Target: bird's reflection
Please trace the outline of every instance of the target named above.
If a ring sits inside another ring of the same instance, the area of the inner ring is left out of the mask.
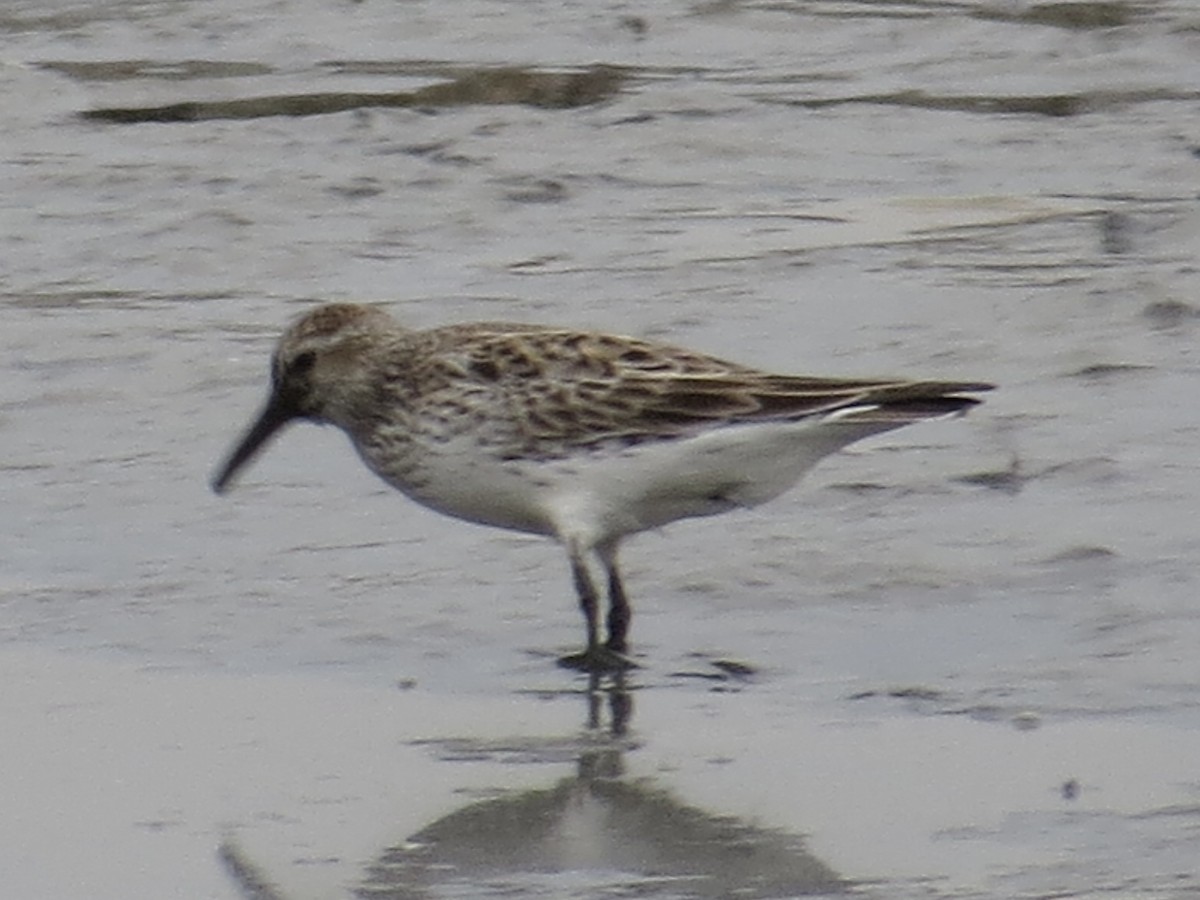
[[[604,728],[603,714],[606,704],[609,712],[609,732],[614,737],[620,738],[626,735],[633,712],[632,694],[628,687],[626,673],[619,672],[609,676],[593,673],[588,676],[588,687],[586,693],[588,704],[587,729],[596,733]]]
[[[575,759],[575,773],[544,788],[516,791],[471,803],[425,827],[410,838],[380,852],[352,892],[360,900],[427,900],[434,897],[629,896],[701,900],[712,898],[770,898],[844,892],[848,884],[804,847],[802,839],[786,832],[766,829],[689,805],[649,779],[626,777],[623,758],[639,746],[630,736],[634,696],[622,675],[590,676],[586,691],[586,729],[572,738],[523,738],[491,742],[470,738],[425,743],[447,760],[492,757],[503,761],[546,762]],[[232,838],[219,848],[222,861],[246,900],[285,900]]]
[[[760,898],[839,892],[845,883],[828,867],[811,855],[797,836],[756,827],[687,805],[649,780],[624,778],[623,756],[633,747],[628,737],[634,700],[623,676],[592,676],[587,691],[587,729],[578,743],[576,773],[545,788],[516,792],[471,804],[427,826],[408,840],[380,853],[355,893],[364,900],[413,900],[468,891],[472,896],[552,894],[567,890],[574,895],[631,891],[640,897],[705,898],[728,897]]]

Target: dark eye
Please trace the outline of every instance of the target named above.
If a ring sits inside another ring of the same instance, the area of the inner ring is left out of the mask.
[[[313,368],[316,357],[315,351],[304,351],[296,356],[292,362],[290,369],[290,373],[294,375],[304,374]]]

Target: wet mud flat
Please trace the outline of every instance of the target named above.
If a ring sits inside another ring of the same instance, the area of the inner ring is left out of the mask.
[[[5,818],[6,846],[23,861],[6,867],[9,887],[23,896],[51,896],[85,884],[93,897],[150,896],[186,885],[191,896],[266,897],[604,896],[613,892],[665,898],[835,896],[1102,895],[1124,884],[1132,872],[1111,858],[1116,846],[1132,840],[1148,851],[1135,878],[1153,891],[1195,890],[1191,856],[1196,812],[1186,790],[1198,741],[1195,732],[1109,721],[1014,723],[959,716],[850,715],[785,707],[778,685],[710,690],[645,679],[627,684],[628,691],[548,688],[509,694],[448,695],[437,691],[356,686],[302,674],[247,677],[164,671],[25,651],[4,653],[6,718],[26,726],[0,741],[11,764],[0,781],[16,813]]]
[[[280,898],[548,896],[1182,897],[1195,893],[1200,801],[1195,440],[1196,240],[1198,22],[1193,3],[694,3],[666,10],[477,2],[443,5],[14,2],[2,12],[5,192],[0,290],[0,436],[4,437],[0,772],[0,882],[15,896]],[[415,325],[512,318],[643,334],[782,371],[988,379],[1001,387],[978,412],[829,459],[796,493],[757,514],[674,528],[628,548],[639,671],[595,690],[552,664],[579,636],[557,548],[436,518],[374,483],[338,435],[310,428],[286,436],[231,505],[207,493],[212,466],[259,399],[271,345],[284,323],[319,300],[378,300]]]
[[[103,108],[81,111],[84,120],[122,124],[184,122],[220,119],[247,119],[277,116],[308,116],[377,108],[398,108],[435,109],[467,105],[489,105],[512,104],[551,109],[569,109],[598,103],[613,97],[624,77],[615,67],[599,66],[582,72],[566,73],[543,72],[509,67],[468,71],[450,80],[412,91],[365,93],[344,92],[269,96],[220,101],[195,101],[152,107]]]

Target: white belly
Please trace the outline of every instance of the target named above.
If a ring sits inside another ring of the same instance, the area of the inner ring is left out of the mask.
[[[688,517],[704,516],[763,503],[791,488],[819,459],[863,435],[860,430],[819,420],[787,423],[758,423],[727,426],[687,437],[621,446],[615,442],[583,450],[569,458],[501,460],[465,438],[411,448],[400,466],[395,458],[383,459],[360,447],[364,459],[380,476],[414,500],[445,514],[482,524],[597,544]]]

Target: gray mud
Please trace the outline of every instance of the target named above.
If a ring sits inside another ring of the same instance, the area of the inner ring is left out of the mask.
[[[726,2],[647,6],[559,3],[17,1],[0,11],[3,190],[0,194],[0,528],[0,797],[0,882],[11,897],[188,898],[767,896],[1180,898],[1200,892],[1194,853],[1200,822],[1197,404],[1200,17],[1193,3]],[[904,429],[826,461],[800,489],[758,512],[684,524],[631,542],[625,556],[640,670],[598,693],[552,664],[582,636],[561,551],[546,543],[441,519],[376,483],[336,432],[298,426],[282,436],[228,499],[208,493],[210,472],[265,395],[269,349],[283,324],[316,301],[383,301],[416,327],[472,319],[527,319],[648,335],[783,372],[996,381],[1000,388],[967,418]],[[271,111],[264,98],[359,98],[343,111],[116,123],[87,118],[98,110]],[[578,102],[538,102],[538,90],[590,72],[621,74]],[[521,72],[504,93],[477,80],[492,72]],[[358,100],[408,96],[393,109]]]

